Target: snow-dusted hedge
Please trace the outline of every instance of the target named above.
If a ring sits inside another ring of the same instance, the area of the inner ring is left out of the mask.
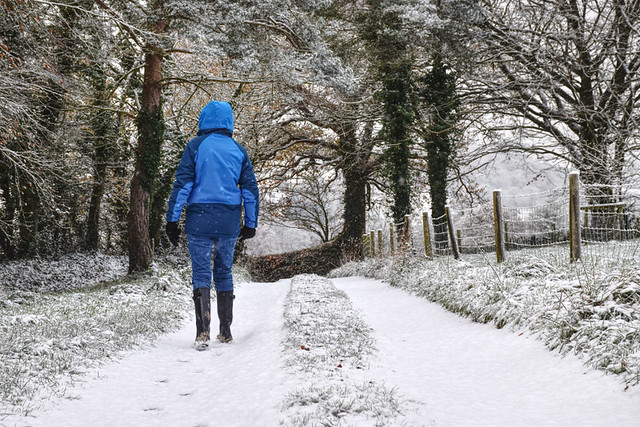
[[[362,370],[367,365],[369,357],[375,352],[375,344],[368,327],[353,307],[347,295],[336,288],[330,280],[314,275],[300,275],[292,278],[291,287],[285,303],[285,323],[287,335],[283,343],[285,350],[284,355],[287,365],[300,379],[300,385],[286,397],[283,406],[285,413],[281,424],[291,426],[389,425],[399,414],[401,404],[395,395],[395,391],[374,381],[359,381],[352,378],[354,371]]]
[[[42,259],[38,258],[0,263],[0,289],[15,289],[44,292],[67,290],[93,286],[100,282],[104,282],[119,279],[127,274],[128,260],[126,256],[112,256],[98,253],[94,254],[86,253],[72,253],[55,260]]]
[[[507,326],[513,329],[527,329],[538,335],[550,349],[578,354],[588,365],[611,373],[620,374],[626,383],[634,385],[640,383],[640,262],[636,260],[593,261],[570,264],[564,260],[543,259],[532,256],[514,259],[498,264],[480,255],[464,257],[463,261],[446,258],[437,258],[432,261],[408,258],[378,259],[349,263],[330,274],[335,277],[359,275],[379,279],[440,304],[451,311],[484,323],[491,322],[500,328]]]

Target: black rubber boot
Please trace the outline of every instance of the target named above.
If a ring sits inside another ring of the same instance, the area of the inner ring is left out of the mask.
[[[210,321],[211,317],[210,310],[210,289],[202,287],[194,290],[193,293],[193,299],[195,307],[196,319],[196,327],[197,331],[195,343],[195,348],[198,350],[205,350],[208,348],[210,340]]]
[[[219,335],[217,337],[220,342],[226,343],[230,342],[233,338],[231,334],[230,328],[233,318],[233,301],[235,297],[232,291],[218,291],[216,295],[217,301],[218,316],[220,323]]]

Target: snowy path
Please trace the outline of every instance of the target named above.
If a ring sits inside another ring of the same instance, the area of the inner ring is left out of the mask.
[[[372,327],[378,353],[372,360],[369,369],[358,371],[364,381],[369,377],[397,388],[408,409],[397,424],[451,426],[485,425],[489,426],[544,425],[581,426],[640,426],[640,389],[626,394],[615,378],[588,371],[574,358],[562,358],[546,350],[534,339],[474,323],[450,313],[438,306],[377,281],[358,278],[334,279],[336,286],[346,292],[367,323]],[[191,318],[179,332],[163,337],[152,349],[135,352],[116,363],[102,366],[99,380],[90,380],[69,390],[66,399],[55,401],[53,405],[18,421],[18,425],[51,426],[277,426],[282,416],[280,410],[283,397],[296,387],[296,378],[282,365],[283,306],[289,287],[289,280],[272,284],[244,284],[238,287],[233,331],[235,340],[231,345],[217,344],[208,352],[197,352],[190,348],[194,332]]]
[[[504,330],[497,330],[491,325],[481,325],[453,314],[438,306],[375,280],[356,278],[334,279],[335,285],[349,295],[354,306],[362,312],[364,320],[373,328],[379,351],[378,360],[371,366],[370,375],[397,387],[404,398],[421,402],[417,414],[407,414],[412,418],[420,419],[426,425],[465,426],[473,425],[494,426],[640,426],[640,392],[624,393],[617,379],[586,369],[575,357],[563,358],[546,350],[539,341]]]
[[[189,319],[181,330],[158,341],[155,347],[147,351],[137,352],[115,364],[104,366],[100,372],[101,380],[88,382],[67,392],[74,400],[64,399],[53,410],[34,414],[37,418],[28,418],[28,425],[45,426],[277,426],[280,418],[279,408],[285,392],[294,387],[281,365],[280,344],[284,336],[282,307],[290,282],[283,281],[273,284],[243,284],[236,289],[236,320],[233,326],[234,341],[230,344],[214,343],[210,351],[198,352],[191,347],[195,332],[193,320]]]

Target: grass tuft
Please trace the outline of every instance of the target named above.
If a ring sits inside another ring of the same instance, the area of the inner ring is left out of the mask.
[[[351,425],[388,425],[400,415],[401,403],[392,389],[373,381],[354,380],[351,376],[361,378],[363,366],[368,366],[369,359],[376,351],[370,329],[353,307],[346,294],[336,288],[330,280],[312,275],[302,275],[292,278],[291,287],[285,303],[285,323],[287,334],[284,343],[286,364],[300,379],[301,385],[287,395],[283,403],[284,414],[281,424],[288,426],[300,426]],[[358,370],[358,376],[352,373]]]

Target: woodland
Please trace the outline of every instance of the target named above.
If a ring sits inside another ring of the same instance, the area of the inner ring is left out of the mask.
[[[156,254],[170,247],[164,233],[164,214],[175,171],[184,147],[197,131],[199,111],[212,99],[228,101],[235,111],[235,139],[247,148],[256,171],[262,198],[260,221],[308,230],[324,244],[301,252],[254,257],[247,261],[259,278],[308,271],[322,273],[362,254],[362,237],[374,191],[385,195],[382,202],[397,225],[426,198],[433,217],[441,217],[448,203],[472,204],[485,196],[468,174],[485,166],[498,153],[520,153],[549,165],[574,170],[604,200],[611,200],[619,187],[637,178],[640,45],[640,0],[276,0],[254,1],[181,0],[0,0],[0,261],[59,256],[72,252],[98,252],[128,255],[130,273],[150,268]]]

